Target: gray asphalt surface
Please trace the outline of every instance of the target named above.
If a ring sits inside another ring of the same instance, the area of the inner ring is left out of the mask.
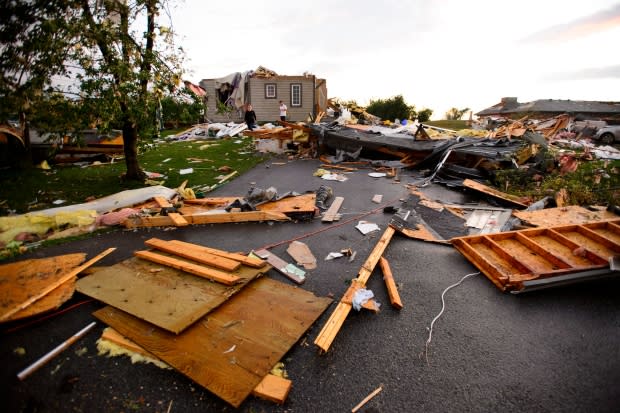
[[[127,258],[149,238],[179,239],[231,251],[246,251],[275,244],[271,251],[287,260],[286,248],[293,238],[306,242],[318,260],[318,268],[309,272],[303,287],[322,297],[333,293],[334,303],[283,359],[294,387],[282,407],[250,396],[237,411],[250,412],[346,412],[379,386],[384,389],[363,407],[361,412],[498,412],[620,412],[620,282],[616,280],[597,281],[514,296],[500,292],[482,275],[473,276],[445,294],[446,309],[434,326],[431,342],[425,355],[429,324],[442,308],[441,292],[476,269],[452,247],[394,236],[384,255],[389,261],[405,308],[400,311],[392,309],[378,268],[367,283],[383,306],[379,314],[352,311],[327,354],[319,354],[313,341],[381,235],[392,215],[382,213],[381,207],[409,198],[405,184],[415,179],[405,171],[400,184],[384,178],[370,178],[366,169],[349,174],[347,182],[327,182],[311,175],[320,165],[316,160],[294,160],[281,167],[267,162],[212,193],[216,196],[245,195],[252,184],[263,189],[274,185],[280,193],[314,191],[323,183],[333,187],[335,196],[344,196],[341,222],[328,225],[318,219],[308,222],[226,224],[198,226],[172,230],[152,229],[117,231],[59,245],[34,250],[21,258],[36,258],[83,251],[91,257],[112,246],[119,249],[99,263],[107,266]],[[86,337],[21,383],[15,374],[95,319],[90,314],[104,305],[93,301],[81,304],[89,298],[78,294],[62,308],[77,307],[32,324],[16,323],[3,326],[0,347],[2,405],[10,412],[209,412],[236,410],[178,372],[133,363],[126,357],[107,358],[97,355],[96,341],[105,326],[100,322]],[[357,259],[322,260],[329,252],[349,247],[357,251]],[[353,227],[361,219],[377,223],[382,231],[364,236]],[[430,187],[432,196],[457,203],[462,194]],[[383,205],[370,202],[373,194],[383,194]],[[290,282],[273,270],[267,275],[283,282]],[[14,353],[18,347],[25,348],[25,356]]]

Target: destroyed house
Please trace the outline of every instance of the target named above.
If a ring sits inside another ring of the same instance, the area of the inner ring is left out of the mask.
[[[311,74],[292,76],[278,75],[272,71],[260,67],[255,71],[237,72],[222,78],[212,79],[203,79],[199,85],[206,91],[207,117],[211,122],[243,122],[246,104],[252,104],[257,117],[258,122],[273,122],[279,119],[279,102],[283,101],[288,109],[287,121],[306,121],[309,116],[314,118],[318,113],[327,110],[327,91],[325,79],[320,79]]]
[[[620,102],[579,101],[577,100],[562,100],[544,99],[523,103],[518,102],[517,97],[503,97],[499,103],[476,113],[479,118],[494,117],[500,116],[515,119],[521,118],[525,116],[538,119],[544,119],[563,114],[568,114],[580,120],[590,119],[614,121],[620,121]]]

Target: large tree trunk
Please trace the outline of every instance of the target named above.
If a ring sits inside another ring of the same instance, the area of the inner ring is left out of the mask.
[[[138,160],[138,153],[137,146],[138,136],[136,124],[130,120],[125,120],[123,124],[123,140],[126,169],[125,179],[130,180],[145,181],[143,180],[147,177],[140,167]]]

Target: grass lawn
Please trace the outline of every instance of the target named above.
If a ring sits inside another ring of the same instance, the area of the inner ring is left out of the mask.
[[[51,171],[36,168],[24,169],[8,169],[0,172],[0,214],[5,215],[10,211],[21,213],[58,206],[82,203],[91,197],[98,198],[128,189],[133,189],[145,186],[142,182],[123,182],[120,177],[126,170],[124,159],[117,159],[112,163],[82,167],[69,164],[65,165],[61,164],[53,165]],[[219,177],[230,174],[217,169],[225,167],[242,174],[266,158],[255,152],[252,138],[235,137],[231,139],[186,141],[155,143],[140,151],[139,162],[144,171],[163,174],[163,178],[151,179],[169,188],[178,187],[184,180],[188,180],[187,187],[195,189],[216,184]],[[181,175],[179,170],[193,168],[193,173]],[[54,200],[65,200],[62,204],[54,205]],[[168,131],[164,136],[178,131]]]

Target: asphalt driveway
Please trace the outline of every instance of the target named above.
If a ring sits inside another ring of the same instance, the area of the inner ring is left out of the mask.
[[[384,255],[389,261],[405,308],[400,311],[391,308],[379,270],[372,275],[368,285],[383,305],[380,313],[351,312],[327,354],[319,354],[313,341],[336,304],[332,305],[283,360],[294,386],[284,406],[249,397],[237,411],[250,412],[347,412],[378,386],[384,389],[360,410],[368,412],[455,411],[490,412],[620,412],[620,281],[616,279],[555,288],[516,296],[499,292],[482,274],[473,276],[445,294],[445,311],[433,327],[432,340],[425,353],[430,323],[442,308],[441,292],[476,269],[452,247],[413,240],[398,235],[393,238]],[[375,245],[392,216],[381,210],[409,197],[405,184],[416,179],[405,172],[400,183],[368,176],[369,169],[348,174],[347,182],[328,182],[311,175],[321,164],[315,160],[277,160],[285,166],[268,161],[211,194],[215,196],[245,195],[251,186],[266,188],[274,186],[280,193],[314,191],[323,183],[332,187],[336,196],[344,196],[341,221],[326,225],[318,219],[307,222],[218,224],[171,229],[120,230],[29,252],[22,259],[44,257],[75,252],[87,252],[90,258],[109,247],[119,248],[97,265],[110,265],[130,257],[148,238],[177,239],[231,251],[248,251],[270,245],[272,252],[287,260],[286,246],[296,238],[306,243],[318,259],[318,269],[309,271],[304,288],[320,296],[332,295],[337,303]],[[134,364],[126,357],[109,358],[97,355],[96,341],[105,326],[100,322],[88,335],[24,381],[18,381],[15,374],[95,319],[90,314],[103,305],[77,293],[61,312],[33,324],[17,323],[3,326],[0,354],[3,405],[11,412],[212,412],[236,410],[177,372],[143,364]],[[354,262],[343,259],[324,261],[328,253],[346,248],[358,251]],[[362,219],[379,224],[381,231],[363,236],[354,226]],[[433,187],[433,195],[457,203],[461,194]],[[286,283],[291,282],[272,270],[268,276]],[[374,194],[383,194],[383,204],[370,202]]]

